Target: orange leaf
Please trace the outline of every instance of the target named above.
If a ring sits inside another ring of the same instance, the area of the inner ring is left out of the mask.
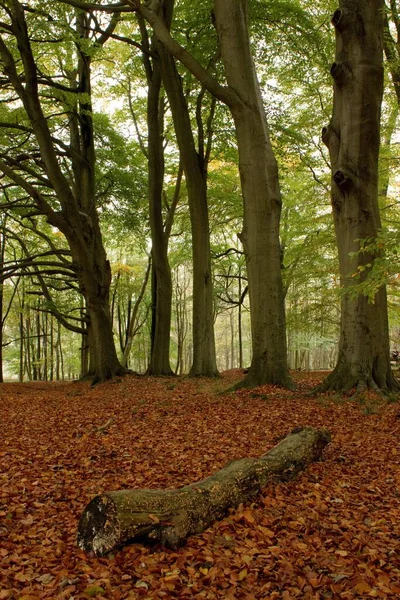
[[[154,514],[148,514],[148,517],[155,523],[159,523],[160,521],[160,519]]]
[[[371,590],[371,587],[365,582],[360,582],[353,588],[357,593],[362,594],[369,594]]]
[[[241,516],[249,523],[255,523],[255,520],[253,516],[252,511],[248,510],[246,510],[239,516]]]

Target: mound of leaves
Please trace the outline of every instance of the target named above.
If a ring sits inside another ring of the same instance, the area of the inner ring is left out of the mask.
[[[238,600],[400,598],[400,407],[368,394],[349,401],[324,394],[314,399],[306,394],[322,378],[322,374],[296,374],[299,386],[294,393],[270,386],[227,394],[223,393],[242,373],[232,370],[218,380],[129,377],[92,388],[86,383],[51,383],[3,384],[0,388],[0,600],[45,600],[196,598]],[[76,548],[76,526],[83,509],[94,495],[109,490],[128,488],[174,488],[199,480],[222,468],[229,460],[263,454],[296,426],[326,427],[333,435],[322,462],[315,464],[290,483],[268,485],[256,500],[232,512],[201,535],[190,537],[186,545],[176,551],[132,545],[104,558],[89,557]]]

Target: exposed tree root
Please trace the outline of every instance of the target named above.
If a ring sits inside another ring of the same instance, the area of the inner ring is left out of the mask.
[[[355,390],[350,397],[350,399],[357,399],[365,392],[371,390],[379,396],[385,398],[400,393],[400,382],[394,377],[393,373],[383,379],[379,382],[374,378],[373,374],[365,377],[360,375],[352,375],[343,368],[337,367],[322,383],[312,390],[311,395],[315,396],[320,393],[333,392],[337,392],[342,396],[351,391]]]
[[[232,386],[227,392],[237,391],[241,389],[253,389],[260,386],[267,385],[274,385],[289,390],[295,389],[295,385],[290,375],[291,374],[271,373],[264,373],[250,367],[247,371],[244,378]]]
[[[146,376],[161,377],[177,377],[176,372],[175,374],[171,368],[167,371],[157,371],[156,369],[152,368],[149,367],[145,373]]]
[[[113,379],[117,377],[122,377],[126,375],[133,374],[132,370],[120,365],[113,369],[109,368],[96,372],[93,377],[91,384],[92,387],[100,383],[104,383],[105,382]]]

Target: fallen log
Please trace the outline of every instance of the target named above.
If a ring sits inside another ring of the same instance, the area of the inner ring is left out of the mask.
[[[151,544],[158,543],[170,548],[176,548],[183,543],[189,535],[201,533],[214,522],[226,515],[229,508],[234,508],[253,497],[270,481],[285,481],[292,478],[309,464],[319,459],[325,446],[331,441],[329,432],[308,427],[295,429],[278,444],[260,458],[244,458],[232,461],[219,471],[199,482],[174,490],[151,490],[147,489],[114,491],[104,493],[93,498],[83,511],[78,527],[77,545],[84,551],[98,556],[102,556],[129,542],[138,542]]]

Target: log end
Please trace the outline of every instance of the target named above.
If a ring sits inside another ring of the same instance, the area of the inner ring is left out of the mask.
[[[109,552],[114,548],[119,545],[120,541],[121,533],[118,521],[116,508],[112,499],[106,494],[95,496],[86,507],[83,512],[78,525],[77,541],[78,547],[87,553],[92,553],[96,556],[101,556]]]

